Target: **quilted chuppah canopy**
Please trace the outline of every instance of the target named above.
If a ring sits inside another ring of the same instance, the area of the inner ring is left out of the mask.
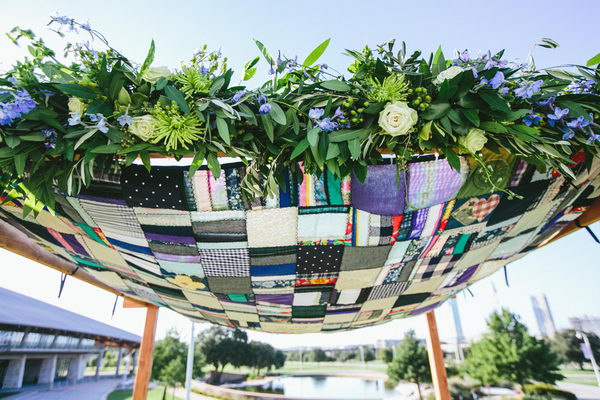
[[[479,167],[466,157],[461,159],[461,172],[454,171],[445,159],[428,156],[417,157],[404,172],[389,164],[371,166],[364,184],[353,177],[340,180],[327,172],[319,178],[306,174],[302,183],[290,176],[277,197],[246,202],[239,191],[244,168],[237,164],[224,165],[219,179],[203,168],[190,177],[187,167],[153,167],[151,173],[137,164],[123,169],[121,175],[96,176],[93,184],[74,197],[57,192],[56,214],[43,210],[36,216],[23,217],[22,203],[15,199],[2,205],[2,216],[48,250],[80,266],[101,281],[125,295],[168,308],[194,319],[268,332],[287,333],[329,332],[364,327],[429,311],[468,286],[527,254],[578,216],[600,193],[599,163],[595,160],[591,169],[582,166],[574,183],[552,174],[541,174],[524,162],[490,153],[487,162],[494,166],[494,181],[517,196],[511,197],[503,192],[492,192]]]

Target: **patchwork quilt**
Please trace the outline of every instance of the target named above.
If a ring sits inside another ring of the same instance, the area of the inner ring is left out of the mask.
[[[444,159],[422,157],[403,171],[392,165],[371,166],[365,183],[353,177],[340,180],[327,171],[320,176],[305,175],[301,182],[289,177],[277,197],[255,199],[250,203],[243,200],[239,186],[245,170],[240,164],[224,165],[218,177],[201,168],[191,177],[183,167],[155,167],[149,172],[142,166],[132,165],[117,175],[97,175],[92,185],[74,197],[57,192],[56,212],[46,210],[23,217],[23,205],[15,199],[3,203],[0,215],[46,249],[70,261],[126,296],[172,309],[192,319],[273,333],[311,333],[354,329],[427,312],[475,282],[530,252],[583,212],[600,194],[599,162],[595,159],[591,169],[580,166],[576,182],[538,172],[524,162],[501,156],[493,161],[494,183],[516,195],[501,191],[494,192],[477,165],[464,158],[460,173],[451,168]]]

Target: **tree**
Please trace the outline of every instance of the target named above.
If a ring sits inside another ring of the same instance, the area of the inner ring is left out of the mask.
[[[529,334],[525,325],[521,323],[518,315],[503,308],[502,312],[493,312],[487,322],[489,332],[484,334],[481,340],[472,344],[463,369],[468,375],[486,385],[494,384],[504,381],[520,384],[521,387],[532,380],[552,384],[563,377],[558,372],[559,364],[557,355],[552,351],[548,342],[537,339]]]
[[[431,377],[426,348],[415,338],[415,331],[411,330],[406,333],[402,342],[397,348],[396,356],[390,364],[388,364],[387,373],[390,378],[395,381],[408,381],[416,384],[418,390],[419,398],[422,399],[420,383],[431,382]]]
[[[379,350],[377,355],[379,359],[383,361],[384,363],[389,364],[393,359],[393,350],[389,348],[383,348]]]
[[[175,388],[179,385],[183,385],[185,381],[186,365],[185,359],[183,359],[180,355],[175,358],[170,360],[161,370],[159,376],[159,380],[164,383],[166,387],[173,387],[173,392],[172,394],[174,398],[174,392]]]
[[[551,347],[558,355],[561,363],[574,363],[578,364],[580,369],[583,369],[583,364],[588,361],[584,356],[581,347],[583,340],[577,337],[577,331],[572,329],[567,329],[557,333],[551,342]],[[600,338],[593,333],[586,333],[588,338],[594,355],[597,360],[600,360]]]
[[[364,353],[364,362],[367,363],[376,359],[375,351],[371,348],[369,347],[367,347],[363,349]]]
[[[211,326],[210,328],[201,332],[198,338],[198,345],[204,355],[205,359],[207,363],[213,365],[215,369],[213,379],[219,383],[224,367],[230,364],[235,367],[239,367],[243,365],[250,365],[251,357],[247,339],[247,334],[241,330],[217,326]]]
[[[308,353],[305,358],[305,360],[313,362],[316,362],[329,361],[329,358],[324,351],[320,348],[312,348]]]
[[[285,360],[285,354],[282,352],[273,348],[270,344],[254,341],[249,344],[251,353],[249,366],[253,367],[256,371],[257,375],[260,375],[260,370],[264,368],[268,370],[274,367],[279,368],[283,367]]]

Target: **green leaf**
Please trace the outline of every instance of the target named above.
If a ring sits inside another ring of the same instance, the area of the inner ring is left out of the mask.
[[[253,77],[257,70],[254,66],[257,64],[260,59],[261,58],[257,56],[252,60],[247,62],[244,67],[243,72],[244,77],[243,78],[244,81],[251,79]]]
[[[368,128],[362,128],[364,129],[350,130],[341,130],[335,131],[329,134],[329,138],[330,142],[341,142],[348,141],[356,139],[362,139],[372,132],[372,129]]]
[[[582,116],[586,119],[589,120],[590,118],[589,113],[578,103],[574,101],[566,101],[557,99],[557,103],[562,106],[569,109],[569,113],[577,117]]]
[[[499,111],[507,114],[511,111],[506,101],[502,98],[496,93],[491,91],[485,90],[480,90],[478,93],[482,100],[486,102],[490,107],[493,110]]]
[[[321,56],[329,45],[331,39],[327,39],[319,45],[307,56],[302,65],[305,67],[309,67],[315,63]]]
[[[23,153],[19,153],[21,154],[15,154],[14,159],[15,168],[18,175],[18,176],[22,176],[24,172],[25,168],[26,161],[27,155]]]
[[[164,77],[160,77],[156,83],[155,86],[156,90],[163,90],[166,85],[167,85],[168,81]]]
[[[327,81],[321,82],[321,86],[326,89],[332,90],[340,92],[345,92],[350,90],[351,86],[344,82],[339,80],[329,80]]]
[[[475,109],[461,109],[461,112],[474,126],[479,127],[480,125],[480,119],[478,115],[478,111]]]
[[[446,63],[441,46],[439,46],[433,58],[432,65],[432,73],[433,75],[437,75],[442,71],[446,69]]]
[[[527,115],[532,112],[530,109],[521,109],[513,111],[512,111],[506,115],[508,116],[502,120],[509,121],[515,121]]]
[[[120,144],[110,144],[108,145],[104,145],[96,147],[90,151],[92,152],[90,153],[103,154],[115,154],[120,150],[121,146]]]
[[[331,143],[331,141],[328,146],[328,147],[325,159],[328,160],[332,159],[338,156],[340,153],[339,145],[335,143]]]
[[[207,149],[203,146],[202,146],[201,150],[196,153],[189,168],[188,173],[188,174],[192,178],[195,173],[201,166],[205,158],[206,150]]]
[[[150,172],[151,170],[151,164],[149,152],[145,151],[143,151],[139,153],[140,158],[147,171]]]
[[[458,155],[453,151],[449,149],[444,150],[444,154],[446,157],[450,166],[458,172],[460,172],[461,166],[460,159]]]
[[[429,108],[423,113],[421,115],[424,119],[429,120],[433,120],[441,118],[448,114],[451,109],[451,105],[447,102],[443,102],[435,101],[431,103]]]
[[[600,64],[600,53],[598,53],[598,54],[591,58],[587,61],[586,66],[592,66]]]
[[[97,92],[88,87],[76,84],[62,83],[64,84],[56,84],[55,87],[64,93],[73,96],[86,99],[95,99],[97,96]]]
[[[222,77],[217,77],[213,82],[209,91],[209,93],[212,97],[214,95],[223,87],[225,83],[225,79]]]
[[[91,129],[89,132],[79,138],[77,142],[76,142],[74,146],[74,150],[77,150],[78,147],[82,145],[85,141],[94,135],[98,130],[99,129]]]
[[[1,147],[0,150],[0,159],[7,158],[12,158],[15,153],[16,152],[12,149],[7,147]]]
[[[28,134],[30,135],[21,135],[20,134],[19,139],[26,141],[41,142],[45,141],[45,138],[43,134],[38,132],[39,133]]]
[[[217,157],[215,154],[209,152],[207,155],[207,163],[210,170],[214,177],[218,179],[220,177],[221,173],[221,167]]]
[[[266,134],[270,141],[270,142],[274,142],[274,132],[273,125],[271,119],[268,115],[260,115],[261,121]]]
[[[508,132],[507,128],[503,125],[499,123],[491,121],[485,121],[480,123],[480,128],[486,131],[494,133],[506,133]]]
[[[12,148],[16,148],[21,142],[21,141],[18,137],[14,136],[6,136],[5,139],[5,141],[8,147]]]
[[[105,135],[113,142],[117,143],[121,142],[124,138],[125,137],[125,133],[117,129],[113,128],[109,128],[109,130]]]
[[[183,93],[173,86],[166,86],[164,90],[167,97],[172,100],[176,102],[180,109],[186,114],[190,112],[189,106],[184,97]]]
[[[142,76],[144,73],[150,66],[154,60],[155,50],[155,43],[152,39],[149,50],[145,59],[140,69],[140,71],[139,75]],[[157,87],[158,89],[158,84]]]
[[[227,145],[230,145],[231,143],[228,125],[226,121],[223,119],[217,116],[216,121],[217,129],[220,137],[222,138]]]
[[[316,127],[312,127],[314,128],[309,129],[307,133],[307,139],[310,145],[313,147],[317,146],[319,137],[319,134],[320,128]]]
[[[270,114],[274,121],[281,125],[286,125],[287,123],[287,119],[282,109],[277,103],[273,102],[271,104],[270,102],[271,108]]]
[[[130,147],[123,149],[119,151],[119,154],[126,154],[134,152],[136,152],[147,149],[151,147],[151,144],[145,143],[139,143]]]
[[[351,156],[352,160],[356,160],[360,158],[361,152],[360,141],[359,137],[354,139],[348,142],[348,146]]]
[[[307,139],[305,138],[297,144],[292,153],[289,159],[293,159],[297,157],[301,154],[309,147],[309,143]]]
[[[273,59],[267,50],[263,43],[255,39],[254,41],[257,46],[261,52],[266,61],[271,65],[274,65],[274,61]]]
[[[252,111],[246,104],[241,103],[236,106],[240,109],[240,115],[245,118],[250,122],[255,125],[257,125],[257,122],[255,114]]]

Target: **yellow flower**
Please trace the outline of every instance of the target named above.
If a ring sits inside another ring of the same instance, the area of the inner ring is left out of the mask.
[[[166,278],[167,281],[180,287],[185,289],[192,290],[199,290],[204,289],[207,287],[202,283],[194,280],[190,277],[185,275],[176,275],[178,276]]]
[[[76,113],[77,114],[83,115],[84,112],[86,108],[86,104],[82,102],[79,98],[75,97],[70,97],[68,101],[68,103],[69,113],[72,114]]]

